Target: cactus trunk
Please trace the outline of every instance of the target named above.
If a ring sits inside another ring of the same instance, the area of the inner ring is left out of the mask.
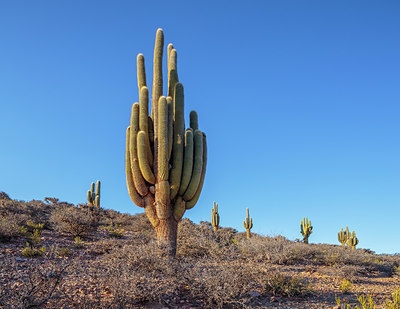
[[[175,257],[176,253],[177,243],[177,232],[178,222],[171,215],[168,219],[160,220],[159,225],[155,228],[157,236],[157,240],[161,248],[165,248],[167,256],[171,257]]]

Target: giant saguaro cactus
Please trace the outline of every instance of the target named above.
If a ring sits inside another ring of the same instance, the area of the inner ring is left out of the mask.
[[[184,113],[184,90],[182,84],[178,81],[177,66],[177,54],[172,44],[168,45],[167,53],[168,75],[168,94],[163,97],[163,83],[162,66],[164,35],[162,29],[157,29],[154,52],[151,114],[149,118],[149,91],[147,87],[144,60],[142,53],[137,56],[137,73],[139,93],[139,103],[133,103],[130,122],[126,135],[126,173],[128,192],[133,202],[139,207],[143,207],[150,222],[155,229],[159,243],[167,246],[169,256],[176,256],[177,225],[187,209],[193,208],[199,198],[205,177],[207,158],[207,147],[205,134],[199,130],[197,114],[194,110],[190,114],[190,127],[185,130]]]

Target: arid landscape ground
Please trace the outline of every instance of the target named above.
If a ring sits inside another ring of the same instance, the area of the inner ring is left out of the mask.
[[[76,206],[54,198],[27,202],[10,199],[6,193],[0,194],[0,308],[357,308],[396,308],[400,307],[400,291],[396,296],[391,294],[400,289],[400,255],[378,255],[371,251],[359,248],[355,250],[338,245],[308,244],[290,241],[282,236],[270,237],[253,234],[250,240],[246,240],[246,235],[231,228],[221,228],[215,232],[207,221],[196,225],[188,219],[182,220],[179,226],[177,260],[170,260],[163,256],[154,240],[156,235],[144,214],[130,215],[107,209],[93,209],[84,204]]]

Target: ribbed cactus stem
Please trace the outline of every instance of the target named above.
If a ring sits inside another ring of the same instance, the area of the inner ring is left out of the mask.
[[[194,207],[198,200],[200,196],[201,192],[204,182],[206,172],[207,160],[207,147],[206,136],[203,132],[203,164],[201,176],[199,185],[198,186],[197,190],[194,196],[191,200],[186,202],[186,209],[190,209]]]
[[[171,199],[174,199],[178,193],[180,188],[182,173],[183,166],[184,150],[184,91],[182,83],[177,83],[175,87],[175,93],[173,106],[174,114],[174,125],[172,157],[172,167],[170,175],[170,180],[171,190],[170,195]]]
[[[191,111],[190,114],[190,126],[193,130],[194,131],[198,130],[198,116],[196,111]]]
[[[149,131],[148,109],[149,99],[149,92],[147,87],[143,86],[140,90],[139,99],[139,130],[143,132],[145,134],[146,138],[145,144],[146,146],[147,159],[145,159],[149,162],[145,164],[152,166],[153,166],[153,157],[150,144]]]
[[[146,78],[145,67],[144,58],[143,54],[138,54],[137,59],[137,73],[138,87],[139,91],[144,86],[146,86]]]
[[[202,131],[196,130],[194,134],[194,154],[193,169],[190,181],[188,186],[183,196],[183,200],[187,201],[191,200],[194,196],[196,192],[200,182],[203,164],[203,136]]]
[[[193,156],[194,152],[193,135],[193,131],[189,128],[185,133],[184,157],[183,171],[181,181],[179,192],[179,195],[183,195],[185,192],[188,186],[192,176],[193,166]]]

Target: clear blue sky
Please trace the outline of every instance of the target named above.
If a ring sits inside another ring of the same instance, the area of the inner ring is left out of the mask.
[[[360,247],[388,253],[400,252],[400,163],[400,35],[400,1],[319,1],[144,1],[13,1],[1,0],[0,5],[0,190],[17,199],[28,200],[54,196],[73,203],[85,202],[90,183],[98,179],[102,181],[102,206],[124,212],[137,213],[143,211],[131,202],[126,189],[124,165],[125,130],[129,122],[131,104],[138,99],[136,79],[136,56],[140,51],[146,56],[147,76],[151,76],[153,47],[156,29],[164,28],[166,43],[173,42],[178,51],[178,67],[180,79],[185,87],[186,117],[193,108],[198,111],[200,127],[208,136],[209,160],[205,184],[198,205],[184,215],[194,221],[209,220],[213,201],[219,202],[221,224],[241,230],[247,206],[254,221],[254,232],[271,235],[281,234],[291,239],[300,238],[300,219],[305,216],[312,220],[314,230],[309,242],[337,244],[337,231],[347,225],[358,234]]]

